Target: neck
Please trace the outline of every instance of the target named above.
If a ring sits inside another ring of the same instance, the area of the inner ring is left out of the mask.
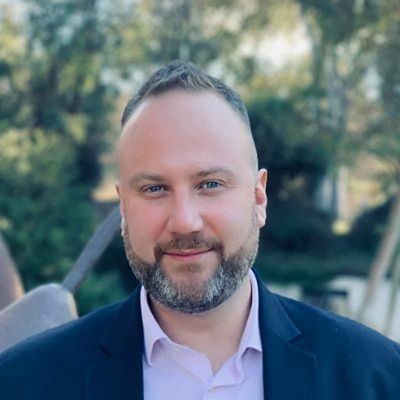
[[[249,313],[251,305],[251,289],[250,278],[248,275],[243,283],[229,299],[217,307],[206,312],[195,314],[180,313],[169,308],[152,299],[150,303],[153,313],[160,326],[170,339],[179,344],[184,345],[196,351],[204,354],[209,358],[214,372],[218,370],[226,360],[230,358],[237,351]]]

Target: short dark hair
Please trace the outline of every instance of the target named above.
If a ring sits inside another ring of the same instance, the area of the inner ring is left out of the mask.
[[[193,92],[205,90],[213,91],[223,97],[232,108],[239,116],[250,131],[250,124],[248,114],[245,106],[238,94],[224,83],[218,79],[213,77],[208,74],[198,66],[190,62],[175,60],[162,67],[155,71],[141,87],[137,93],[128,102],[123,112],[121,120],[122,128],[141,102],[148,97],[160,95],[173,90],[180,89]]]

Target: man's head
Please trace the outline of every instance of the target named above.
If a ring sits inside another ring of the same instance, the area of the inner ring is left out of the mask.
[[[166,306],[181,312],[201,312],[214,308],[229,298],[245,279],[257,253],[259,228],[265,224],[266,190],[266,170],[257,171],[257,159],[246,110],[238,95],[224,84],[189,63],[173,62],[152,75],[126,107],[122,119],[122,132],[118,148],[120,179],[117,188],[120,198],[125,248],[133,270],[152,298]]]

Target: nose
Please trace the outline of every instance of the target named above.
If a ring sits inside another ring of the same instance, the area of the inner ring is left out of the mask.
[[[168,229],[171,234],[188,235],[197,232],[201,231],[203,227],[203,220],[198,206],[195,200],[190,198],[190,197],[186,195],[184,196],[176,197],[172,203],[169,217],[168,222]]]

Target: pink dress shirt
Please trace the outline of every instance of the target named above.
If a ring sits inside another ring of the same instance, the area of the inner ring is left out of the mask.
[[[148,304],[146,291],[142,287],[140,300],[144,332],[143,377],[145,400],[209,400],[213,399],[224,400],[254,400],[263,399],[262,350],[258,318],[258,288],[254,274],[250,272],[252,292],[252,302],[250,311],[237,353],[227,360],[217,372],[213,374],[211,364],[206,356],[187,347],[173,342],[163,331],[155,319]]]

